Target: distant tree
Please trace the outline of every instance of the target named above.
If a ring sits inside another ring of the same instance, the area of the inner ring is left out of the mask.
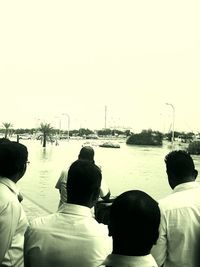
[[[194,140],[195,134],[193,132],[190,132],[186,133],[186,138],[191,141],[193,138]]]
[[[20,128],[15,130],[15,134],[22,134],[26,133],[25,130],[25,129]]]
[[[185,143],[188,142],[192,141],[194,138],[195,134],[192,132],[187,132],[189,133],[175,131],[174,133],[174,137],[175,139],[177,138],[181,139],[181,141]],[[171,141],[172,136],[172,132],[171,132],[164,134],[164,135],[168,141]]]
[[[129,130],[125,130],[125,132],[124,132],[126,136],[130,136],[131,135],[131,131]]]
[[[133,134],[129,136],[126,142],[126,144],[141,145],[145,145],[158,146],[162,145],[162,141],[163,137],[162,133],[161,133],[157,131],[153,131],[150,129],[148,130],[144,130],[140,133],[136,134]]]
[[[116,129],[113,129],[111,132],[113,137],[114,136],[122,135],[125,133],[123,131]]]
[[[7,122],[5,122],[1,124],[5,127],[5,137],[6,139],[8,135],[11,127],[12,127],[12,124]]]
[[[79,136],[79,130],[70,130],[70,136]],[[66,134],[68,134],[68,131],[63,132]]]
[[[101,129],[103,130],[98,130],[97,132],[99,136],[107,136],[112,135],[112,130],[110,129]]]
[[[85,129],[86,128],[80,128],[79,131],[79,136],[86,136],[90,134],[91,134],[95,133],[87,128]]]
[[[17,129],[15,130],[15,134],[32,134],[33,132],[34,130],[35,132],[35,129],[31,129],[25,128],[26,129],[22,128]]]
[[[195,134],[191,132],[185,133],[183,132],[182,131],[178,137],[181,141],[181,142],[186,143],[188,143],[192,141],[193,139],[194,141],[195,135]]]
[[[187,149],[190,154],[195,155],[200,155],[200,141],[194,141],[190,143],[189,142],[188,148],[189,149]]]
[[[54,130],[52,126],[48,123],[41,123],[40,126],[39,131],[43,132],[42,133],[43,139],[43,147],[46,147],[46,144],[48,137],[51,141],[52,136],[51,136]]]

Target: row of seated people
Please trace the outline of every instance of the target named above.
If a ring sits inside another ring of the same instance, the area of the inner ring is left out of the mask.
[[[80,158],[73,162],[65,174],[65,189],[66,197],[64,202],[59,205],[58,211],[50,215],[38,218],[28,222],[21,203],[20,193],[16,183],[25,175],[28,159],[28,152],[26,146],[16,142],[1,140],[0,145],[0,266],[27,267],[82,267],[91,267],[104,266],[123,267],[127,266],[134,267],[155,267],[159,266],[174,267],[182,266],[193,267],[200,266],[200,245],[200,188],[199,183],[195,182],[197,174],[192,157],[185,151],[172,151],[165,157],[166,169],[169,184],[173,190],[172,194],[158,202],[146,193],[139,190],[132,190],[124,192],[115,198],[111,205],[106,205],[106,219],[104,224],[100,223],[102,217],[97,212],[95,217],[92,210],[97,204],[101,190],[102,178],[102,171],[93,161]],[[103,197],[107,200],[111,192],[107,192]]]

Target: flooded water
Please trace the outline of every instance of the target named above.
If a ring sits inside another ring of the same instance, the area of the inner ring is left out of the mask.
[[[158,147],[129,146],[122,142],[119,149],[105,148],[94,146],[95,154],[95,160],[96,164],[101,166],[104,178],[109,186],[111,190],[112,195],[117,195],[127,190],[137,189],[145,191],[157,200],[172,192],[168,184],[165,170],[164,157],[170,150],[168,146]],[[59,194],[57,189],[55,189],[55,185],[62,169],[67,169],[72,162],[77,159],[80,150],[85,140],[80,140],[60,141],[58,146],[48,144],[44,150],[39,141],[27,140],[20,141],[27,146],[29,153],[29,159],[30,163],[27,167],[27,171],[25,175],[19,183],[23,194],[46,209],[52,212],[56,210],[59,202]],[[200,170],[200,157],[196,156],[194,159],[197,170]]]

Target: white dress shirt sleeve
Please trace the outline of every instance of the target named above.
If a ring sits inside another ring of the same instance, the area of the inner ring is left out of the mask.
[[[166,219],[161,209],[161,220],[159,230],[159,237],[156,243],[156,245],[154,245],[151,251],[151,253],[155,259],[158,265],[158,266],[162,266],[166,259],[167,253],[167,238],[166,223]]]
[[[66,179],[66,171],[63,170],[60,175],[58,180],[55,186],[55,188],[61,190],[61,185],[64,179],[65,181]]]
[[[18,209],[14,204],[12,201],[1,206],[0,207],[0,264],[1,264],[4,258],[6,253],[10,247],[12,242],[12,240],[16,230],[19,218]]]
[[[100,190],[100,197],[103,198],[107,196],[110,192],[110,190],[107,184],[104,179],[105,178],[102,178]]]

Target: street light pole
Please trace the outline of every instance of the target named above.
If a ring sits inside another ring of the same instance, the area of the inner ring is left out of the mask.
[[[172,125],[172,135],[171,140],[172,144],[172,148],[173,150],[174,140],[174,131],[175,117],[175,109],[174,105],[170,103],[166,103],[166,105],[168,105],[172,107],[173,114]]]
[[[68,133],[68,141],[69,143],[70,133],[70,118],[69,114],[65,113],[61,114],[67,116],[67,120],[68,118],[67,123],[67,127],[68,131],[67,129]]]
[[[105,106],[105,130],[107,127],[107,106]]]

